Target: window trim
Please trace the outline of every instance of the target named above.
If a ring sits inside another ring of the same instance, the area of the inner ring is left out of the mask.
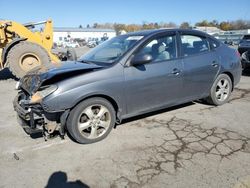
[[[180,39],[178,40],[179,46],[179,52],[180,58],[185,58],[192,57],[208,53],[210,53],[212,50],[210,46],[210,43],[207,36],[205,35],[200,34],[191,32],[184,32],[182,31],[177,33],[179,33],[178,38]],[[200,38],[204,38],[206,41],[208,45],[208,50],[203,52],[196,53],[191,55],[185,56],[183,54],[182,44],[181,37],[183,35],[188,35],[195,36]]]
[[[153,62],[149,64],[164,62],[178,59],[179,58],[178,41],[177,32],[175,31],[170,31],[172,32],[167,32],[156,34],[158,35],[153,35],[147,39],[141,44],[140,45],[131,55],[128,59],[129,63],[127,62],[129,66],[131,66],[130,64],[130,60],[132,59],[135,54],[136,54],[143,48],[151,41],[155,39],[169,36],[174,36],[175,38],[175,43],[176,57],[171,59],[165,60],[161,60],[154,62]]]

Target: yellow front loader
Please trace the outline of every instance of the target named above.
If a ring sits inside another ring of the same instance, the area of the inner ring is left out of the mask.
[[[25,24],[21,24],[13,21],[0,20],[0,68],[2,69],[8,67],[12,73],[14,75],[18,78],[20,78],[26,74],[30,70],[38,66],[42,66],[51,63],[57,63],[60,61],[59,56],[52,53],[51,51],[53,44],[53,24],[52,20],[49,20],[41,22]],[[36,25],[40,25],[44,24],[43,30],[39,31],[32,31]]]

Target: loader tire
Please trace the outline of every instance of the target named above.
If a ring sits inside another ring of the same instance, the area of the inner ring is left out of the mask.
[[[50,59],[48,54],[44,48],[34,43],[29,42],[25,41],[22,41],[11,48],[7,56],[7,63],[9,67],[10,70],[14,76],[18,78],[22,78],[27,72],[39,66],[45,66],[50,63]]]

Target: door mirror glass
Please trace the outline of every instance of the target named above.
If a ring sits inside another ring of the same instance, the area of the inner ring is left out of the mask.
[[[152,61],[153,59],[151,55],[147,54],[137,54],[132,58],[131,63],[131,65],[139,65],[148,63]]]

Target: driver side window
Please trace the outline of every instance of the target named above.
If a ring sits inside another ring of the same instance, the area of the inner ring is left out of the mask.
[[[138,53],[141,54],[147,54],[152,56],[153,60],[152,62],[155,62],[168,60],[176,58],[176,39],[174,35],[170,35],[172,36],[166,36],[154,38],[149,41]]]

